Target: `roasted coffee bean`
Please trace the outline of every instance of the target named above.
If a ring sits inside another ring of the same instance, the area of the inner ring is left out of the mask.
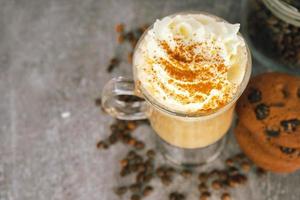
[[[161,177],[165,175],[165,171],[163,167],[160,167],[156,169],[156,172],[157,176]]]
[[[115,194],[119,195],[120,196],[121,196],[127,192],[128,188],[125,186],[119,186],[121,187],[117,187],[115,190]]]
[[[208,174],[204,172],[203,172],[199,174],[198,179],[202,182],[206,182],[208,178]]]
[[[215,169],[211,171],[210,171],[208,175],[210,179],[211,178],[214,177],[218,177],[220,172],[219,170]]]
[[[146,171],[146,167],[145,164],[141,163],[138,163],[137,166],[137,171],[140,172],[145,172]]]
[[[131,200],[140,200],[141,199],[140,195],[136,194],[134,194],[131,196]]]
[[[185,169],[181,171],[180,174],[185,178],[190,178],[192,176],[193,172],[191,170]]]
[[[224,170],[222,170],[221,172],[220,170],[219,176],[218,176],[220,180],[224,180],[228,178],[228,172]]]
[[[136,152],[131,150],[131,151],[128,152],[127,157],[128,160],[133,160],[137,154],[136,153]]]
[[[137,141],[134,146],[137,150],[139,150],[144,149],[145,145],[142,141]]]
[[[109,66],[108,64],[107,70],[108,72],[112,72],[114,68],[118,66],[120,62],[119,59],[115,58],[112,58],[110,61]]]
[[[230,158],[226,159],[225,163],[226,161],[226,165],[231,166],[235,165],[234,164],[234,163],[233,159]]]
[[[232,199],[229,193],[226,192],[221,195],[221,200],[231,200]]]
[[[229,186],[231,187],[235,187],[241,184],[243,184],[247,181],[247,177],[241,174],[235,174],[237,175],[233,175],[229,177]]]
[[[120,164],[122,168],[127,166],[129,162],[128,159],[122,159],[120,162]]]
[[[222,188],[222,183],[218,180],[214,180],[211,185],[213,189],[218,190]]]
[[[110,144],[114,144],[118,141],[117,134],[116,133],[112,133],[108,138],[108,140]]]
[[[267,172],[263,169],[259,167],[257,167],[256,170],[256,174],[260,177],[264,176],[266,173]]]
[[[100,98],[96,98],[95,101],[95,105],[99,107],[103,106],[102,105],[102,99]]]
[[[243,161],[241,164],[241,168],[245,173],[249,172],[251,166],[249,162],[247,161]]]
[[[161,177],[161,183],[162,181],[163,185],[168,186],[172,183],[172,178],[170,176],[164,175]]]
[[[132,131],[133,130],[135,130],[137,126],[136,123],[132,122],[128,122],[127,124],[127,128]]]
[[[211,194],[210,192],[206,191],[204,192],[202,192],[200,196],[199,200],[208,200],[210,198]]]
[[[147,154],[148,158],[153,158],[151,159],[155,158],[155,156],[156,154],[154,150],[150,149],[151,150],[148,150],[146,154]]]
[[[103,141],[99,141],[96,146],[97,146],[98,149],[108,149],[108,147],[109,147],[107,143]]]
[[[141,191],[142,187],[142,185],[138,183],[135,183],[131,185],[130,186],[129,188],[132,193],[139,193]]]
[[[153,191],[154,190],[153,187],[148,185],[148,186],[145,187],[143,191],[143,196],[149,196]]]
[[[120,23],[115,26],[115,31],[119,33],[123,32],[124,30],[124,24]]]
[[[267,130],[266,128],[265,133],[268,137],[278,137],[280,134],[280,130],[268,129]]]
[[[153,176],[150,172],[148,175],[147,173],[144,177],[144,183],[148,183],[152,180]]]
[[[268,117],[269,115],[270,110],[268,106],[266,104],[262,103],[260,104],[258,104],[255,108],[256,117],[258,120],[262,120]]]
[[[208,188],[206,184],[204,183],[200,183],[198,186],[199,193],[200,192],[204,192],[208,190]]]
[[[300,120],[298,119],[291,119],[289,120],[284,120],[280,122],[281,126],[283,127],[285,131],[289,132],[293,132],[296,131],[297,127],[300,126]]]
[[[250,92],[248,95],[248,99],[250,103],[256,103],[262,100],[262,95],[261,91],[257,90],[259,89],[252,88],[251,87]]]
[[[292,148],[284,147],[280,146],[280,150],[284,153],[287,154],[291,154],[295,153],[296,149]]]
[[[144,182],[145,178],[145,173],[143,172],[139,172],[136,176],[136,181],[137,183],[141,183]]]
[[[173,192],[169,194],[169,200],[184,200],[185,199],[185,195],[181,193],[177,192]]]
[[[120,172],[120,176],[123,177],[129,175],[131,172],[128,166],[127,166],[123,168],[122,168]]]

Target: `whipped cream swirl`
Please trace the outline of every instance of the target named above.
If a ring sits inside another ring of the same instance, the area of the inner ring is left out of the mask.
[[[171,17],[166,17],[161,20],[157,20],[151,29],[140,43],[134,57],[135,75],[141,86],[149,94],[160,103],[171,110],[190,113],[206,112],[223,106],[229,102],[233,97],[244,76],[247,59],[247,54],[244,41],[238,34],[239,28],[239,24],[230,24],[207,15],[201,14],[185,14]]]

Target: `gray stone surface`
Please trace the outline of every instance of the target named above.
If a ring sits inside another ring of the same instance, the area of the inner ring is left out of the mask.
[[[112,187],[123,182],[118,176],[118,161],[125,153],[127,148],[120,144],[107,151],[100,152],[95,146],[96,142],[109,134],[109,123],[113,121],[111,117],[102,114],[94,105],[94,99],[98,97],[105,83],[111,78],[119,75],[130,76],[131,72],[130,66],[125,62],[111,74],[107,74],[105,70],[110,57],[118,51],[115,39],[114,27],[116,23],[123,22],[130,27],[153,21],[157,18],[182,10],[204,10],[221,16],[232,22],[239,22],[240,2],[232,0],[161,0],[144,1],[137,0],[0,0],[0,200],[87,200],[111,200],[118,199],[111,191]],[[260,180],[252,173],[247,185],[231,192],[236,199],[241,200],[298,200],[300,196],[300,172],[289,175],[279,175],[269,174]],[[175,179],[175,185],[163,190],[160,183],[155,181],[151,184],[158,186],[154,194],[146,199],[167,199],[167,193],[172,190],[183,190],[188,192],[188,199],[198,199],[195,181],[182,183],[180,177]],[[219,165],[226,156],[239,151],[234,139],[231,134],[229,144],[220,158],[208,167]],[[153,146],[154,133],[148,126],[142,126],[136,131],[138,136],[147,140],[149,147]],[[255,72],[266,70],[258,64],[254,64]],[[64,112],[71,114],[68,118],[61,118]],[[212,199],[218,199],[216,194]]]

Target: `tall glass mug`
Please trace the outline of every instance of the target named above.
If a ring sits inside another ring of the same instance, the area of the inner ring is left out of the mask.
[[[150,26],[145,32],[140,39],[136,46],[133,58],[134,81],[123,77],[114,78],[107,83],[104,88],[102,94],[102,105],[106,112],[119,119],[126,120],[130,120],[149,119],[151,125],[157,135],[157,143],[160,150],[164,157],[176,164],[188,166],[195,166],[204,164],[213,160],[218,157],[225,145],[226,141],[224,135],[228,132],[233,120],[235,104],[238,99],[244,90],[249,80],[251,72],[251,56],[248,48],[246,45],[246,63],[244,75],[242,81],[239,86],[231,101],[224,106],[220,108],[204,114],[194,114],[174,111],[163,105],[150,95],[141,84],[143,80],[139,80],[136,74],[136,63],[139,55],[140,46],[144,41],[146,33],[154,27]],[[124,95],[130,95],[140,97],[144,101],[125,101],[120,97]],[[198,12],[199,14],[206,15],[225,22],[225,20],[206,13]],[[191,14],[198,14],[194,12],[187,12],[183,13],[179,13],[180,15]],[[243,39],[240,33],[239,36]],[[171,16],[174,16],[179,14],[175,14]]]

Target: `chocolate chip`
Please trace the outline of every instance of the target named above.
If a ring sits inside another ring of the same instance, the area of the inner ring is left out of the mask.
[[[284,86],[281,91],[284,97],[284,98],[288,98],[290,95],[289,91],[288,90],[287,86]]]
[[[290,132],[296,131],[297,128],[300,124],[300,120],[296,119],[292,119],[288,120],[284,120],[280,122],[281,126],[283,127],[285,131]]]
[[[271,129],[267,129],[266,128],[265,133],[268,137],[278,137],[280,135],[280,131],[278,130]]]
[[[293,148],[283,147],[281,145],[280,149],[283,153],[288,154],[292,154],[297,150]]]
[[[248,95],[248,99],[250,103],[256,103],[260,101],[261,101],[262,97],[262,95],[261,91],[257,90],[259,89],[251,88],[249,93]]]
[[[255,107],[255,111],[256,117],[258,120],[262,120],[268,117],[269,116],[269,112],[270,112],[269,106],[265,105],[267,104],[262,103],[260,104]]]

